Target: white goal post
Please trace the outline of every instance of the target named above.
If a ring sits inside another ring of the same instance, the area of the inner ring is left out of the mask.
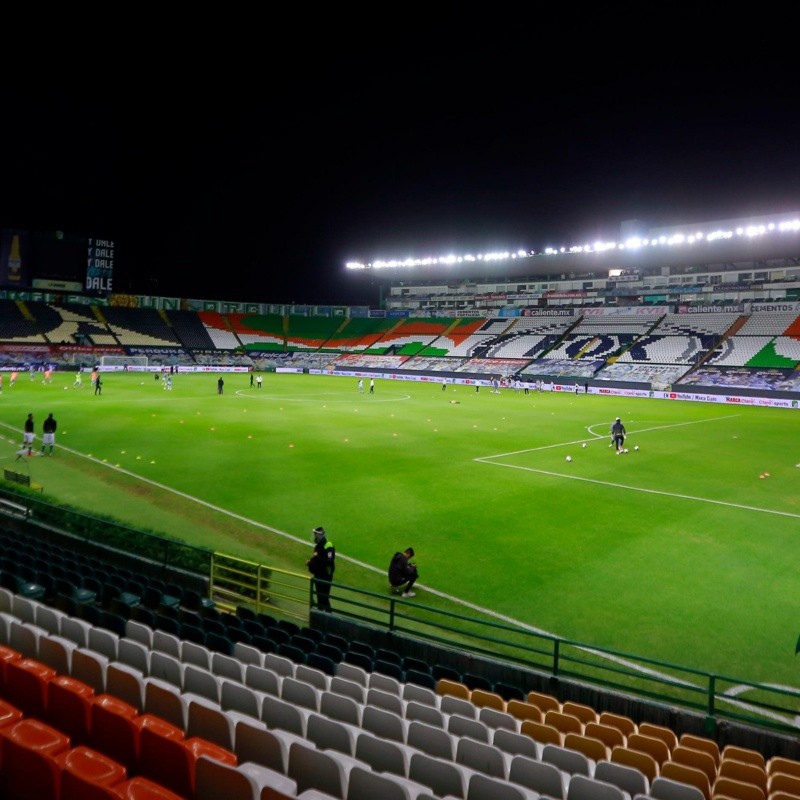
[[[141,356],[102,355],[99,363],[101,368],[106,368],[116,370],[127,367],[131,367],[140,369],[148,367],[149,363],[147,356]]]

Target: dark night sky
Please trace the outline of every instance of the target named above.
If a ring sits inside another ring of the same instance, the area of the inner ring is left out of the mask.
[[[792,25],[777,18],[720,22],[671,7],[672,20],[659,19],[653,9],[579,12],[574,7],[546,17],[523,4],[472,9],[444,2],[434,6],[384,6],[372,16],[327,7],[322,14],[304,8],[291,20],[209,20],[177,47],[173,27],[121,47],[100,61],[86,56],[64,61],[46,82],[8,81],[0,141],[5,156],[0,185],[0,226],[66,232],[116,240],[115,291],[272,302],[377,302],[377,289],[344,274],[345,261],[502,249],[531,249],[618,237],[620,221],[636,218],[661,225],[800,210],[800,124],[795,47],[785,43]],[[313,18],[313,31],[301,30],[302,13]]]

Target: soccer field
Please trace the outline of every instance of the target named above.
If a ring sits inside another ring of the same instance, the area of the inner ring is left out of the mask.
[[[572,394],[475,391],[469,387],[378,379],[374,394],[358,392],[356,378],[268,373],[261,389],[249,387],[249,374],[224,374],[224,395],[217,394],[217,374],[174,375],[170,392],[149,374],[104,374],[102,396],[95,396],[87,379],[80,390],[72,386],[74,375],[56,373],[50,386],[24,376],[0,395],[0,457],[4,465],[27,470],[55,499],[191,542],[302,572],[312,546],[311,528],[323,524],[338,551],[337,581],[383,593],[388,559],[398,549],[414,546],[421,575],[417,601],[458,607],[465,614],[486,612],[570,639],[759,682],[796,687],[800,545],[799,451],[800,415],[794,410]],[[32,411],[39,450],[43,420],[51,411],[59,423],[55,456],[35,456],[16,462],[23,420]],[[629,454],[617,457],[609,446],[608,428],[617,415],[627,425]]]

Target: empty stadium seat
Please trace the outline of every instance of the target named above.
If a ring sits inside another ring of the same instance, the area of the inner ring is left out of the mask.
[[[0,761],[3,773],[3,785],[6,795],[10,798],[30,797],[39,800],[59,800],[59,769],[54,758],[70,748],[69,738],[58,730],[30,716],[0,730]]]

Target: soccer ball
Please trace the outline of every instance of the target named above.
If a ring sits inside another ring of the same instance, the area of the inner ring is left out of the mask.
[[[582,448],[586,448],[587,444],[586,446],[586,443],[582,443]]]
[[[629,452],[627,448],[625,448],[624,447],[623,451],[626,455]]]
[[[637,444],[634,448],[635,451],[639,451],[639,447]]]
[[[566,456],[566,461],[569,462],[573,461],[572,460],[572,457],[569,455]]]

